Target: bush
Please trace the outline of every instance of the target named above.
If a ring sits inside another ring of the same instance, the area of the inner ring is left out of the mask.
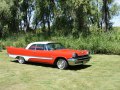
[[[0,47],[4,48],[4,50],[6,46],[24,47],[29,43],[31,42],[42,41],[54,41],[62,43],[62,44],[66,46],[65,47],[69,48],[78,49],[86,49],[90,51],[91,53],[108,54],[119,54],[120,56],[120,32],[119,30],[115,30],[110,32],[105,33],[100,31],[101,32],[91,31],[93,32],[89,35],[85,37],[86,36],[79,35],[79,38],[75,38],[71,35],[64,37],[66,36],[55,36],[54,34],[54,36],[50,38],[51,37],[46,37],[46,35],[38,33],[36,34],[31,33],[23,34],[16,35],[15,37],[10,37],[5,40],[1,40],[1,44],[2,43]]]

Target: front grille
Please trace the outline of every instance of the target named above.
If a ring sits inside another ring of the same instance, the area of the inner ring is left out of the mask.
[[[90,56],[88,55],[85,55],[81,56],[77,56],[77,59],[80,60],[89,60],[90,58]]]

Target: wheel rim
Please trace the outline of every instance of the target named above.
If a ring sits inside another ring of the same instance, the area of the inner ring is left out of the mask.
[[[61,59],[62,60],[58,60],[57,65],[59,69],[64,69],[66,65],[66,61]]]
[[[18,61],[19,61],[20,64],[23,64],[25,62],[23,58],[21,56]]]

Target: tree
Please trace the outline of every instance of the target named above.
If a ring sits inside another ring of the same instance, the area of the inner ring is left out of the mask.
[[[72,8],[69,0],[65,0],[63,1],[59,0],[55,2],[56,6],[54,13],[54,17],[52,29],[53,27],[54,31],[54,32],[60,35],[65,35],[65,36],[69,34],[71,34],[73,26],[72,23],[73,25],[73,20],[71,16],[71,12]]]
[[[34,0],[23,0],[20,2],[20,5],[19,9],[20,7],[21,19],[21,28],[22,26],[24,31],[29,31],[30,29],[30,25],[33,9],[34,11]]]
[[[7,28],[5,27],[8,27],[8,23],[10,19],[11,15],[10,14],[10,8],[12,5],[12,1],[10,0],[11,1],[4,0],[0,0],[0,37],[2,37],[5,31],[3,31]]]
[[[76,1],[72,0],[71,1],[73,5],[72,6],[71,16],[73,19],[73,31],[72,32],[74,36],[78,36],[80,32],[81,33],[85,35],[86,34],[87,35],[89,31],[89,20],[91,12],[90,9],[91,9],[90,6],[90,2],[92,1],[88,0],[80,0]]]
[[[104,26],[105,31],[108,31],[112,25],[110,20],[114,17],[113,16],[117,15],[120,8],[117,4],[114,3],[114,0],[0,0],[0,36],[2,37],[6,32],[9,33],[17,33],[22,30],[27,31],[33,30],[33,29],[37,30],[38,29],[42,30],[46,35],[51,36],[51,33],[55,32],[64,34],[65,36],[69,34],[71,34],[76,37],[77,36],[81,33],[85,35],[87,35],[89,34],[89,30],[91,27],[92,26],[97,25],[98,27],[99,28]]]
[[[18,4],[19,0],[13,0],[13,3],[11,7],[10,8],[10,12],[11,16],[9,21],[8,24],[8,28],[10,32],[17,33],[19,30],[19,21],[18,14],[19,2]]]
[[[104,27],[106,32],[110,29],[111,25],[111,21],[110,23],[111,18],[117,14],[119,10],[119,6],[115,3],[114,4],[114,0],[103,0],[102,14],[102,19]]]
[[[50,36],[51,28],[50,24],[52,19],[53,19],[54,13],[54,9],[55,5],[54,0],[43,0],[45,1],[41,0],[36,0],[35,3],[35,12],[33,24],[35,25],[35,29],[38,27],[42,28],[42,30],[44,33],[47,32],[47,35]]]

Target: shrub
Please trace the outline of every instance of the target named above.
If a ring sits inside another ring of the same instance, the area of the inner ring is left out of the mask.
[[[61,35],[62,36],[55,36],[55,35],[50,38],[51,37],[46,37],[46,35],[42,33],[38,33],[32,34],[34,33],[20,34],[13,37],[10,37],[6,39],[0,41],[2,43],[0,47],[2,47],[4,50],[6,46],[24,47],[29,43],[31,42],[42,41],[54,41],[62,43],[62,44],[66,46],[65,47],[69,48],[78,49],[86,49],[90,51],[91,53],[108,54],[119,54],[120,56],[120,31],[118,30],[113,30],[115,31],[111,31],[106,33],[100,31],[96,32],[97,31],[91,31],[91,34],[85,37],[86,36],[79,35],[79,38],[75,38],[71,35],[67,36],[66,37]]]

